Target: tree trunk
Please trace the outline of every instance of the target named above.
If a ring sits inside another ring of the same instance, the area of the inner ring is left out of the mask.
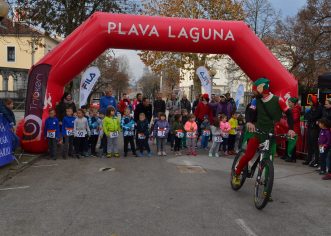
[[[194,73],[193,82],[193,89],[192,94],[193,92],[193,97],[194,97],[199,94],[201,94],[201,82],[197,75],[195,74]]]

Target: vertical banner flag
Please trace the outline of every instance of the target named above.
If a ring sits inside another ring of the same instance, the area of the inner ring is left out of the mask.
[[[237,109],[239,108],[240,100],[243,98],[244,94],[244,88],[243,84],[240,84],[238,87],[235,99],[235,101]]]
[[[86,105],[87,99],[93,88],[100,76],[100,69],[99,71],[98,67],[92,66],[94,67],[89,67],[84,73],[81,80],[80,91],[80,107],[84,105]]]
[[[210,98],[212,93],[211,89],[212,89],[211,83],[212,83],[211,79],[209,75],[209,72],[206,67],[202,66],[198,68],[197,67],[196,73],[199,78],[201,82],[202,87],[203,87],[205,92],[208,93],[208,94]]]

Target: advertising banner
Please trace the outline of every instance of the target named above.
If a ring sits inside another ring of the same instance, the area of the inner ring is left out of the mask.
[[[236,94],[235,101],[237,109],[239,108],[239,105],[241,100],[244,96],[244,88],[243,84],[240,84],[238,87]]]
[[[202,66],[196,70],[196,73],[199,78],[201,82],[201,84],[206,94],[207,92],[209,96],[210,97],[211,97],[212,91],[211,92],[212,88],[211,79],[209,75],[209,73],[206,67]]]
[[[12,148],[13,138],[13,134],[10,129],[10,126],[6,119],[0,113],[0,166],[2,166],[11,163],[14,159],[14,157],[12,155]]]
[[[99,67],[92,66],[94,67],[89,67],[84,73],[81,80],[80,91],[80,107],[84,105],[86,105],[87,99],[92,90],[94,86],[98,80],[101,74],[99,69],[97,68]]]

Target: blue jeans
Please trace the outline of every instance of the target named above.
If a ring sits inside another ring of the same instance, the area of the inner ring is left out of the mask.
[[[202,135],[201,138],[202,136],[201,141],[201,148],[207,148],[208,146],[209,136],[206,136]]]
[[[328,148],[323,152],[325,153],[320,153],[320,161],[321,171],[326,171],[326,166],[328,166],[328,172],[331,173],[331,166],[330,157],[331,157],[329,153],[330,152],[330,148]]]

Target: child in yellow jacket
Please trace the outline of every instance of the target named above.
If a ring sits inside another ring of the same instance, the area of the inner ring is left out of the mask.
[[[109,107],[106,112],[106,116],[103,121],[103,129],[104,133],[107,137],[107,157],[110,158],[114,156],[114,157],[118,158],[120,157],[118,149],[118,140],[119,134],[121,130],[120,122],[119,118],[115,116],[115,112],[116,112],[114,107]]]
[[[231,129],[229,133],[228,150],[228,154],[230,155],[234,155],[237,153],[234,150],[235,143],[237,134],[238,124],[237,115],[235,114],[233,114],[229,121],[229,123],[231,127]]]

